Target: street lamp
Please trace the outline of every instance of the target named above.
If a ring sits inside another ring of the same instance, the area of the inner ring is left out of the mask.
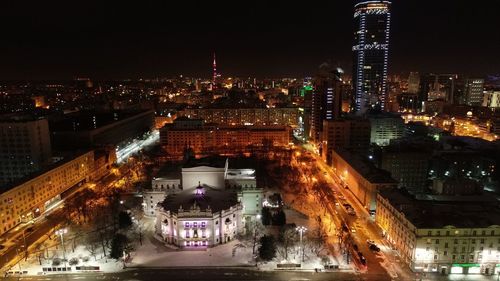
[[[302,226],[298,226],[297,228],[296,226],[296,231],[298,231],[300,236],[300,241],[301,247],[300,245],[302,252],[302,262],[304,262],[304,255],[303,238],[303,234],[307,229],[306,227]]]
[[[65,251],[64,240],[63,235],[67,233],[67,229],[65,228],[61,228],[63,229],[56,230],[55,233],[56,235],[60,235],[63,251],[63,257],[65,265],[65,271],[66,269],[66,256]]]
[[[20,275],[22,274],[21,263],[22,259],[21,258],[18,262],[19,269],[19,273]],[[20,249],[18,248],[16,248],[16,252],[19,257],[19,255]]]

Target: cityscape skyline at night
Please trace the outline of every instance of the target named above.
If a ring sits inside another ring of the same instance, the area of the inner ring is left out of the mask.
[[[500,281],[500,55],[500,33],[497,29],[498,1],[422,0],[352,0],[295,2],[258,0],[233,2],[149,1],[116,4],[108,1],[4,3],[0,20],[0,276],[5,280],[118,280],[141,281],[171,280],[312,281],[455,281]]]

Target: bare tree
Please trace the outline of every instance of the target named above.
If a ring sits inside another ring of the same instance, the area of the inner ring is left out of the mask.
[[[280,249],[282,251],[279,251],[285,259],[286,260],[288,260],[289,254],[292,250],[297,242],[298,238],[297,232],[295,230],[295,225],[292,226],[294,227],[288,226],[284,226],[280,231],[279,240],[278,238]]]
[[[327,250],[327,246],[326,243],[327,237],[324,232],[322,226],[323,225],[319,222],[317,226],[309,232],[307,238],[306,242],[311,252],[317,256],[320,256],[323,252]]]
[[[99,245],[99,241],[100,239],[99,234],[95,232],[92,232],[88,234],[86,238],[86,248],[89,253],[93,256],[95,261],[97,260],[96,257]]]
[[[250,239],[252,247],[252,253],[255,254],[256,250],[256,248],[259,242],[261,237],[264,236],[265,232],[265,228],[261,221],[259,220],[253,220],[248,222],[247,221],[246,227],[247,235]]]

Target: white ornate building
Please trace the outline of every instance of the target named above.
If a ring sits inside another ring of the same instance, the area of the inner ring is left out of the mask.
[[[156,233],[165,243],[173,245],[183,249],[202,249],[231,241],[240,233],[244,232],[246,222],[255,219],[257,215],[261,213],[263,194],[262,188],[256,188],[255,169],[228,169],[228,159],[211,159],[199,159],[185,165],[182,169],[182,191],[165,195],[165,200],[157,204],[155,209],[156,219]]]

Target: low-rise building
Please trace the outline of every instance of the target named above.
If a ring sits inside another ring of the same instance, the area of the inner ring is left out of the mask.
[[[335,171],[344,185],[366,209],[373,213],[376,209],[376,195],[380,190],[397,186],[397,181],[393,180],[387,171],[377,168],[372,164],[366,161],[363,161],[360,156],[343,149],[338,149],[333,151],[332,166]]]
[[[496,199],[492,196],[451,196],[425,195],[416,197],[401,189],[392,189],[388,190],[381,190],[377,197],[377,211],[375,219],[377,224],[382,228],[384,236],[398,252],[402,259],[415,272],[435,272],[443,274],[458,273],[469,274],[480,273],[488,275],[500,273],[500,253],[500,210]]]

